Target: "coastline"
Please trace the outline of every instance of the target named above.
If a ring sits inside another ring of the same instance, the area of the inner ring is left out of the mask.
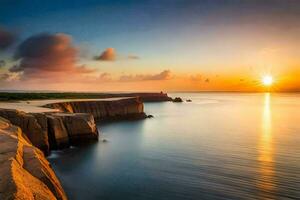
[[[67,148],[71,145],[76,144],[97,141],[99,135],[95,121],[107,121],[130,120],[144,119],[148,117],[145,113],[143,102],[150,102],[171,101],[172,99],[167,94],[161,93],[141,93],[145,96],[132,97],[130,93],[128,98],[122,94],[122,97],[116,97],[101,99],[83,99],[40,101],[32,101],[12,102],[11,106],[6,106],[10,103],[0,104],[0,122],[5,125],[0,127],[0,137],[3,137],[2,144],[1,153],[6,152],[10,147],[8,138],[6,138],[8,133],[11,138],[13,136],[17,144],[12,150],[16,153],[3,158],[5,162],[9,162],[14,159],[18,161],[18,166],[29,175],[20,183],[17,179],[10,179],[15,184],[8,186],[10,190],[6,193],[6,182],[4,182],[11,174],[2,173],[9,170],[12,172],[13,163],[0,168],[0,172],[5,178],[0,183],[0,197],[15,199],[30,199],[29,195],[37,195],[48,196],[51,200],[54,195],[56,199],[67,199],[63,189],[53,170],[47,160],[45,156],[49,155],[51,150]],[[25,156],[24,150],[20,150],[19,146],[25,139],[26,145],[30,147],[32,152],[39,152],[30,157],[35,158],[37,163],[44,163],[45,169],[35,164],[28,163],[26,168],[23,161],[20,161],[19,157]],[[28,197],[17,197],[21,190],[20,188],[30,189]],[[33,179],[40,187],[28,185],[29,179]],[[21,109],[23,104],[23,110],[11,109],[15,106]],[[18,130],[18,134],[13,131],[7,126]],[[33,168],[35,167],[34,172],[30,172],[27,168]],[[35,173],[42,170],[44,173]],[[53,177],[48,175],[47,174],[53,175]],[[45,190],[41,189],[42,186]]]

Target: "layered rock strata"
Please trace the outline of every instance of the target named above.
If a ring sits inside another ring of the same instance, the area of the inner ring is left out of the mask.
[[[32,145],[21,129],[13,125],[7,120],[0,117],[0,200],[25,200],[29,199],[44,200],[66,200],[67,198],[63,189],[53,170],[41,151]]]
[[[144,111],[144,106],[142,101],[137,97],[132,98],[124,98],[117,100],[110,101],[104,100],[99,100],[79,101],[61,102],[49,104],[45,105],[45,107],[61,110],[62,112],[75,113],[89,113],[93,115],[96,121],[106,121],[126,119],[128,120],[133,119],[142,119],[147,117]]]
[[[98,140],[98,132],[96,124],[92,115],[87,113],[27,113],[16,110],[8,109],[0,109],[0,116],[10,121],[14,125],[19,126],[30,142],[36,147],[43,151],[45,155],[49,154],[50,149],[61,149],[67,147],[72,144],[77,144],[83,142]]]
[[[98,132],[97,127],[95,123],[94,118],[91,114],[85,113],[55,113],[50,116],[62,121],[60,122],[58,127],[60,128],[60,130],[55,130],[55,141],[59,149],[59,146],[63,145],[67,145],[67,144],[69,140],[69,144],[73,144],[84,143],[90,141],[98,140]],[[60,125],[63,125],[60,127],[59,127]],[[66,134],[67,132],[67,136],[66,138]]]
[[[40,113],[31,114],[33,113],[27,113],[20,111],[12,109],[0,109],[0,117],[2,117],[9,120],[13,125],[20,127],[25,134],[34,146],[38,148],[47,154],[49,153],[49,147],[48,136],[47,131],[48,133],[47,119],[45,115],[46,114]]]

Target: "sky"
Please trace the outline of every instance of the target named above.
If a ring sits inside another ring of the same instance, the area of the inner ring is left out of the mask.
[[[296,0],[146,0],[71,0],[53,0],[49,1],[31,0],[0,0],[0,90],[51,90],[74,91],[235,91],[300,91],[300,36],[300,2]],[[273,76],[273,84],[267,88],[261,81],[265,75]]]

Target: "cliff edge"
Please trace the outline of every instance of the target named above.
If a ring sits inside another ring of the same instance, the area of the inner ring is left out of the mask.
[[[96,100],[74,101],[60,102],[47,104],[43,107],[46,107],[59,110],[63,112],[72,113],[87,113],[92,114],[96,121],[104,121],[121,120],[128,119],[126,120],[137,119],[143,119],[148,116],[144,113],[144,106],[142,102],[139,97],[132,97],[130,98],[122,98],[111,100]]]
[[[26,200],[30,199],[43,200],[52,200],[56,199],[61,200],[66,200],[67,198],[63,189],[53,170],[41,151],[32,145],[28,139],[23,133],[21,129],[13,125],[7,120],[0,117],[0,194],[0,200]]]

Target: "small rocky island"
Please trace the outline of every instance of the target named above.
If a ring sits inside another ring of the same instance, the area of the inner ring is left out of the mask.
[[[51,150],[66,148],[72,145],[89,142],[97,141],[99,133],[95,121],[137,120],[149,117],[145,114],[143,102],[156,101],[170,101],[174,100],[164,93],[132,93],[107,96],[102,99],[50,100],[45,105],[42,100],[39,103],[30,101],[20,102],[22,104],[33,104],[33,108],[39,108],[43,111],[37,112],[28,112],[11,108],[18,105],[18,102],[9,106],[9,102],[5,103],[0,109],[0,199],[19,199],[23,200],[32,199],[52,200],[54,199],[63,200],[67,199],[65,192],[45,156],[49,155]]]

